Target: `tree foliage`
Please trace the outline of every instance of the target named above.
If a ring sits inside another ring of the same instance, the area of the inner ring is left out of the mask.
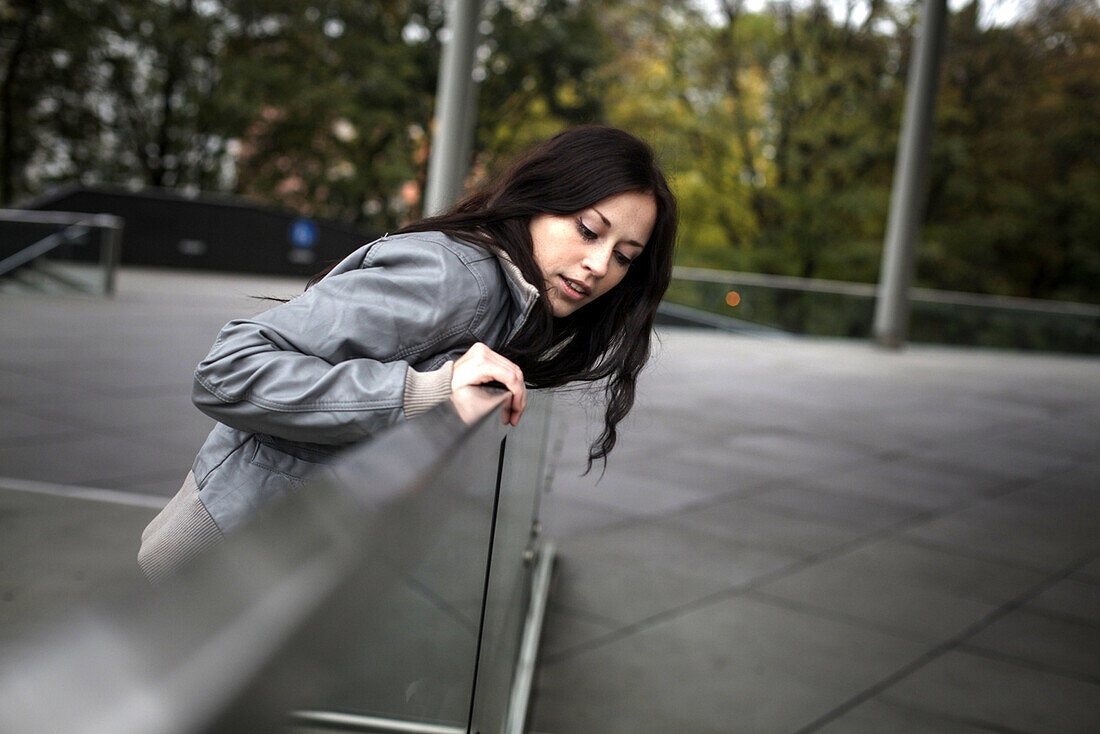
[[[978,7],[975,2],[952,18],[940,103],[928,218],[920,266],[921,280],[960,290],[1073,300],[1097,300],[1100,280],[1100,18],[1095,4],[1056,2],[1036,4],[1029,17],[1009,28],[982,29],[977,23]]]

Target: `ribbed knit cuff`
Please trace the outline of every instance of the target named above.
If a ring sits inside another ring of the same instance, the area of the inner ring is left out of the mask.
[[[449,397],[451,393],[451,381],[454,361],[449,361],[434,371],[418,372],[409,367],[406,374],[404,400],[404,411],[406,418],[412,418],[426,411]]]

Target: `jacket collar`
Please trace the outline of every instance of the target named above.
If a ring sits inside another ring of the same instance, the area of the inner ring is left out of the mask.
[[[506,282],[514,301],[520,305],[520,313],[514,321],[507,338],[511,339],[527,320],[539,296],[538,289],[524,278],[520,270],[502,249],[494,247],[490,250],[497,259],[506,276]]]

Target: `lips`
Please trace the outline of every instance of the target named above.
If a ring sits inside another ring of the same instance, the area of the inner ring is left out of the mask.
[[[590,289],[580,282],[560,276],[559,277],[562,282],[562,289],[565,295],[575,299],[579,299],[587,297],[590,293]]]

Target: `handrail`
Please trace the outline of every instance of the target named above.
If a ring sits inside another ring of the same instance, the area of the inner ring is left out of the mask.
[[[44,210],[0,209],[0,220],[34,224],[85,224],[93,227],[114,228],[121,228],[123,224],[123,219],[115,215],[101,213],[91,214],[87,213]]]
[[[714,282],[767,287],[787,290],[844,295],[868,298],[877,298],[879,287],[874,284],[722,270],[677,266],[673,268],[673,279],[697,282]],[[911,300],[929,303],[1018,310],[1039,313],[1093,317],[1100,317],[1100,305],[1042,299],[1036,299],[921,288],[912,288]]]
[[[0,276],[7,274],[43,256],[64,245],[72,243],[87,235],[91,229],[103,229],[107,231],[107,236],[100,246],[100,264],[103,270],[101,287],[104,294],[113,294],[115,289],[115,276],[120,257],[123,220],[115,215],[33,210],[0,209],[0,222],[12,222],[23,224],[63,225],[64,229],[53,233],[0,261]]]
[[[264,730],[285,725],[290,709],[311,708],[310,727],[373,720],[380,731],[470,731],[480,707],[474,697],[472,671],[466,671],[470,700],[464,721],[385,719],[366,711],[345,713],[324,705],[327,694],[344,684],[349,664],[366,639],[368,659],[389,669],[410,662],[385,658],[389,638],[378,638],[393,621],[388,605],[422,581],[420,565],[444,539],[441,528],[469,516],[475,520],[475,547],[490,514],[523,518],[508,508],[500,478],[509,471],[504,455],[504,437],[523,445],[524,427],[505,430],[497,416],[507,394],[486,388],[464,388],[423,416],[404,423],[345,453],[315,480],[276,505],[160,587],[136,590],[130,597],[58,627],[51,638],[25,649],[23,655],[0,662],[0,730],[24,733],[57,731],[172,734]],[[482,575],[497,567],[500,542],[480,549]],[[493,722],[475,724],[485,734],[502,730]],[[547,584],[546,560],[539,562],[538,582]],[[495,602],[483,596],[480,617]],[[537,429],[540,424],[525,414],[526,428]],[[462,549],[445,547],[444,561]],[[434,666],[440,661],[429,655],[424,664]],[[519,656],[530,666],[528,650]],[[399,652],[414,658],[416,649]]]
[[[0,276],[18,268],[40,257],[61,246],[73,243],[87,235],[90,230],[86,227],[78,225],[73,225],[52,234],[30,245],[16,253],[0,261]]]

